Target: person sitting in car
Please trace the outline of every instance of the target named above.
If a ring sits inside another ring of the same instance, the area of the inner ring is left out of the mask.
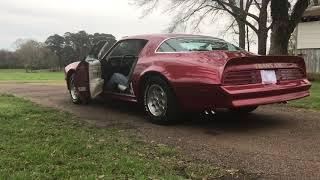
[[[106,84],[107,91],[108,90],[113,91],[117,90],[124,91],[127,89],[128,79],[127,77],[122,74],[118,73],[114,73],[111,77],[109,81]]]

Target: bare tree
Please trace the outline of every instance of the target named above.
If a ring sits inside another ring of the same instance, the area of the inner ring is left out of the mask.
[[[221,7],[224,11],[228,12],[229,14],[233,16],[237,23],[239,32],[239,45],[241,48],[245,48],[246,30],[246,22],[250,7],[252,4],[252,0],[250,0],[246,1],[246,4],[243,0],[239,0],[238,3],[236,0],[232,0],[224,1],[219,0],[215,2],[217,3],[217,5]]]
[[[258,53],[264,55],[266,54],[267,45],[268,33],[271,27],[271,25],[268,26],[268,8],[270,1],[271,0],[261,0],[259,3],[258,0],[247,0],[246,3],[246,8],[243,9],[241,3],[243,3],[243,0],[240,0],[240,8],[236,7],[237,1],[235,0],[228,0],[227,2],[222,0],[213,0],[211,1],[216,1],[222,8],[236,19],[238,23],[242,24],[239,27],[243,25],[243,24],[249,26],[257,35],[258,39]],[[253,4],[256,7],[257,15],[253,13],[249,12],[250,8]],[[245,34],[245,25],[244,27],[244,36]],[[250,21],[250,20],[250,19],[254,21]],[[255,24],[257,24],[257,28]]]
[[[312,1],[314,6],[318,6],[319,4],[319,0],[314,0]]]
[[[0,68],[3,69],[8,69],[23,68],[23,66],[19,63],[18,59],[15,54],[14,52],[8,50],[0,49]]]
[[[232,16],[236,22],[238,27],[239,35],[239,46],[245,49],[246,35],[246,26],[248,26],[257,34],[258,38],[258,54],[266,54],[266,46],[267,42],[268,32],[271,26],[268,26],[268,7],[271,0],[200,0],[202,1],[194,0],[170,0],[170,3],[166,9],[166,11],[175,12],[176,15],[172,23],[169,27],[169,32],[173,31],[182,25],[186,25],[186,23],[190,23],[193,29],[196,29],[205,18],[209,18],[214,19],[217,15],[221,13],[225,13]],[[134,0],[138,6],[145,8],[145,12],[149,13],[157,7],[160,2],[157,0]]]
[[[309,5],[309,0],[297,0],[292,9],[290,9],[291,3],[287,0],[272,0],[271,3],[271,14],[273,22],[271,38],[271,41],[270,54],[275,55],[284,55],[288,54],[288,46],[290,37],[298,23],[299,23],[304,12]]]
[[[17,44],[17,49],[15,53],[16,53],[19,59],[23,64],[25,68],[26,72],[31,72],[35,69],[41,69],[53,67],[57,67],[58,65],[58,57],[52,52],[47,48],[45,47],[43,43],[35,41],[36,40],[26,40],[22,41],[19,41],[19,44]]]

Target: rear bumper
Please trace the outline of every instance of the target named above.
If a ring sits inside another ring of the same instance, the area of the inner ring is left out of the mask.
[[[229,105],[232,107],[255,106],[268,104],[279,103],[291,100],[299,99],[304,97],[309,96],[309,90],[312,84],[308,80],[304,79],[303,80],[299,80],[282,82],[277,84],[266,85],[260,84],[256,85],[234,86],[221,86],[222,90],[230,97],[229,101]]]
[[[259,84],[245,85],[228,86],[212,85],[195,85],[182,88],[176,89],[177,95],[183,108],[186,110],[200,110],[220,108],[230,108],[250,106],[256,106],[284,102],[309,96],[309,91],[311,84],[308,80],[304,79],[301,80],[287,81],[276,84],[268,85]]]

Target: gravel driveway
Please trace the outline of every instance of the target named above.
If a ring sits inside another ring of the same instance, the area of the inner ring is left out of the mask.
[[[185,122],[177,125],[169,126],[159,126],[151,124],[145,120],[142,111],[138,109],[136,105],[132,104],[111,101],[106,103],[96,102],[86,105],[74,105],[70,102],[68,93],[65,86],[49,85],[13,84],[0,84],[0,92],[12,93],[18,96],[24,97],[42,105],[53,107],[71,112],[83,119],[98,126],[105,127],[116,127],[136,133],[139,137],[148,142],[162,143],[174,146],[189,156],[198,159],[208,160],[214,165],[230,168],[240,169],[250,173],[258,174],[263,178],[273,178],[320,179],[320,112],[291,108],[278,105],[261,107],[252,114],[246,117],[238,117],[223,113],[214,117],[198,116],[191,117]]]

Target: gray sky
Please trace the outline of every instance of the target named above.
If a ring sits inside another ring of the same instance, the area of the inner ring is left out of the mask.
[[[80,30],[84,30],[89,33],[99,32],[100,33],[110,33],[114,35],[118,38],[129,35],[152,33],[160,33],[167,27],[171,19],[171,15],[163,13],[163,11],[159,10],[141,19],[142,12],[141,9],[129,4],[129,0],[0,0],[0,49],[13,49],[15,40],[18,39],[34,39],[40,41],[44,41],[49,35],[56,34],[62,34],[66,32],[76,32]],[[209,25],[202,28],[201,34],[205,34],[223,38],[219,30],[223,28],[225,22],[220,20],[213,25]],[[229,36],[229,41],[234,41]]]

